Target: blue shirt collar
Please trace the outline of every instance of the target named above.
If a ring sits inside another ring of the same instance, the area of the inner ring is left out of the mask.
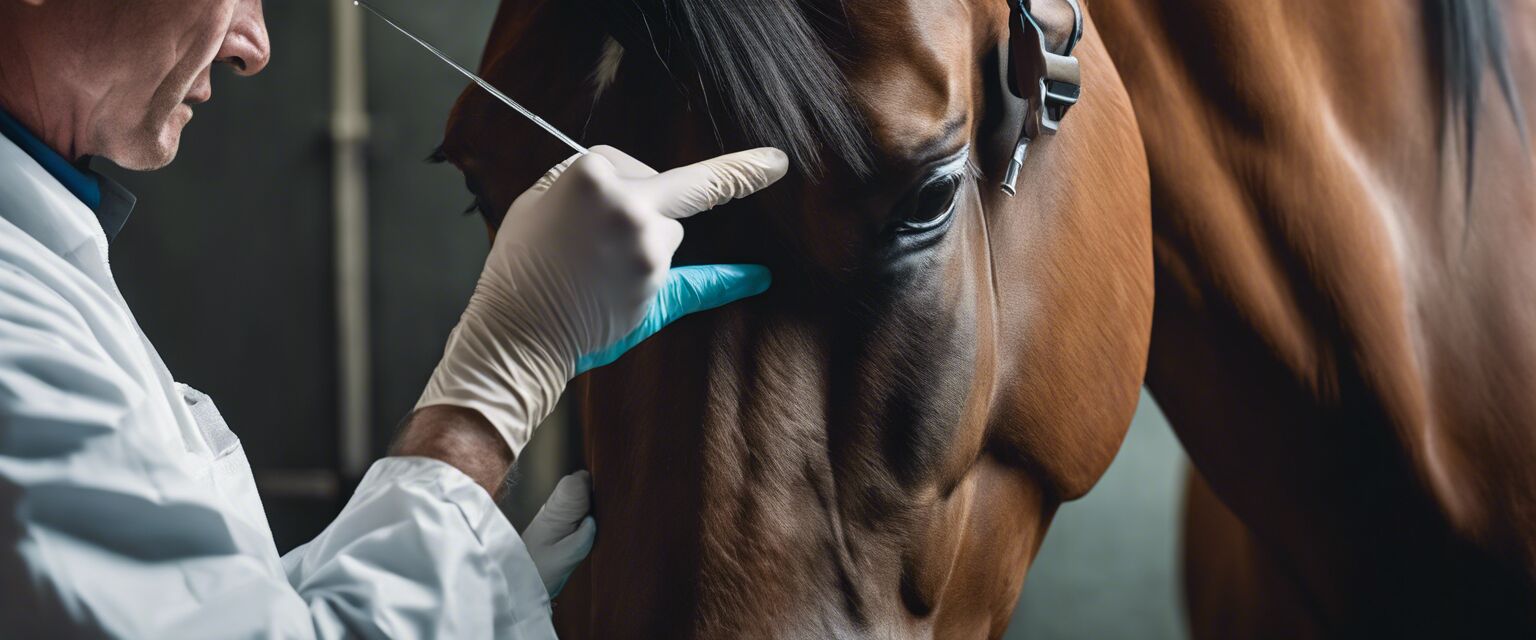
[[[109,241],[115,238],[129,216],[136,202],[136,197],[117,183],[89,169],[89,157],[83,159],[77,164],[73,164],[43,142],[18,121],[0,108],[0,133],[25,152],[96,215]]]

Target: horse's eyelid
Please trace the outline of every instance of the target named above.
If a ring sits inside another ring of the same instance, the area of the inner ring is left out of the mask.
[[[972,162],[969,144],[946,159],[943,164],[933,167],[933,174],[937,176],[946,175],[962,172],[969,172]]]
[[[976,161],[968,156],[964,167],[962,170],[962,178],[975,181],[979,181],[983,176],[980,168]]]

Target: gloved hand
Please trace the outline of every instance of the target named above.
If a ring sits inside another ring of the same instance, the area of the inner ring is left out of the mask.
[[[574,568],[584,560],[592,548],[596,532],[595,520],[589,515],[591,485],[590,474],[583,470],[564,477],[560,480],[547,501],[523,532],[522,538],[551,598],[559,593]]]
[[[727,265],[682,268],[669,273],[671,257],[683,238],[681,219],[760,190],[781,178],[787,171],[787,157],[778,149],[766,148],[730,154],[661,174],[613,148],[594,147],[591,154],[572,158],[554,168],[513,203],[496,238],[476,290],[417,406],[454,405],[477,410],[496,427],[516,455],[552,408],[569,379],[577,373],[607,363],[678,317],[762,292],[768,285],[768,272],[761,266]]]

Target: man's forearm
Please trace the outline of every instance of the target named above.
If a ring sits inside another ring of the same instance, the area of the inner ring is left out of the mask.
[[[390,452],[394,456],[418,456],[436,459],[456,467],[498,499],[515,457],[499,432],[478,411],[454,406],[439,405],[420,408],[412,413],[404,420]]]

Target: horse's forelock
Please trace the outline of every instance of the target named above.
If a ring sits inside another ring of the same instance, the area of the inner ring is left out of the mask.
[[[833,18],[807,6],[802,0],[589,0],[606,18],[617,40],[630,50],[652,51],[689,95],[698,94],[699,106],[714,119],[716,107],[726,109],[747,143],[776,146],[786,151],[807,175],[820,176],[828,166],[828,152],[858,175],[868,175],[871,165],[869,145],[862,118],[852,101],[848,85],[822,32]],[[593,76],[597,85],[617,71],[616,56],[610,69],[604,66],[611,57],[606,52]],[[716,123],[716,137],[723,148],[728,143]]]

